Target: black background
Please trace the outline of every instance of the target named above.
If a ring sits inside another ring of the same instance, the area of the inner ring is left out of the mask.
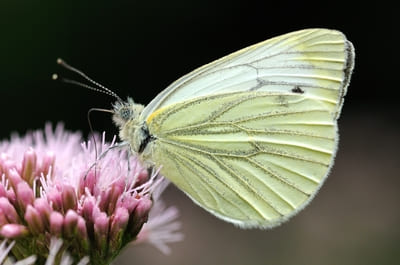
[[[178,205],[182,214],[185,242],[173,245],[173,255],[165,257],[153,249],[138,246],[124,253],[118,264],[131,264],[133,256],[137,263],[152,264],[394,264],[400,255],[395,250],[400,242],[398,201],[399,173],[399,114],[397,72],[395,61],[398,56],[398,19],[395,15],[396,8],[380,1],[373,4],[330,1],[309,2],[299,1],[187,1],[179,0],[157,1],[2,1],[0,5],[0,139],[7,138],[13,130],[22,133],[28,130],[42,128],[46,121],[56,122],[63,121],[68,129],[89,133],[86,112],[91,107],[110,108],[113,98],[81,88],[52,81],[50,76],[55,72],[67,77],[78,78],[56,64],[56,58],[60,57],[85,72],[95,80],[110,88],[123,98],[130,95],[137,102],[146,104],[171,82],[195,68],[239,49],[277,35],[304,28],[323,27],[341,30],[354,44],[356,51],[355,69],[340,121],[341,142],[336,164],[328,181],[311,206],[288,223],[271,231],[241,230],[216,219],[195,206],[183,195],[172,187],[166,194],[168,203]],[[109,136],[117,133],[108,113],[94,113],[92,120],[95,130],[107,132]]]

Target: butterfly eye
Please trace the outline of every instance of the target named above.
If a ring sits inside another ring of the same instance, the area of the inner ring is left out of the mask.
[[[127,107],[122,107],[119,111],[119,115],[123,120],[127,121],[132,118],[133,114],[133,112],[131,108]]]

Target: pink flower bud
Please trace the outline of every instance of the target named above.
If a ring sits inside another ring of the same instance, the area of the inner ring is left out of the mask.
[[[37,157],[35,151],[31,147],[25,152],[24,157],[22,163],[21,177],[31,185],[32,185],[34,178],[35,178]]]
[[[145,222],[147,222],[148,216],[150,210],[152,205],[152,201],[148,198],[147,197],[143,197],[141,198],[140,198],[138,203],[135,209],[134,210],[133,215],[131,215],[132,221],[130,222],[131,226],[128,229],[131,236],[134,237],[140,232],[140,230]]]
[[[77,234],[79,242],[79,245],[86,251],[88,251],[90,246],[89,239],[87,231],[86,223],[83,217],[79,216],[78,218],[77,227]]]
[[[107,209],[110,203],[111,188],[110,187],[105,190],[101,191],[99,207],[102,211],[106,212]]]
[[[61,194],[62,193],[55,189],[51,189],[53,190],[48,191],[46,196],[47,196],[48,201],[52,203],[51,204],[52,208],[56,211],[62,211],[63,207]]]
[[[94,234],[95,242],[98,248],[101,252],[106,250],[108,243],[107,243],[109,224],[109,219],[105,213],[104,212],[102,213],[97,215],[97,218],[95,218],[94,222]]]
[[[75,190],[72,186],[68,185],[64,185],[62,189],[62,200],[64,212],[67,212],[69,209],[76,210],[77,206],[77,200],[75,192]]]
[[[90,170],[92,171],[87,172],[87,174],[83,176],[80,178],[79,187],[79,195],[85,194],[84,193],[86,188],[90,193],[93,193],[94,188],[96,185],[97,179],[97,175],[94,170]]]
[[[12,168],[8,170],[6,176],[9,181],[10,186],[15,190],[16,190],[18,184],[23,181],[21,177],[15,168]]]
[[[117,202],[116,206],[118,207],[122,207],[127,209],[130,214],[131,214],[136,207],[139,201],[135,196],[127,195],[125,194],[121,196],[120,197]]]
[[[141,219],[143,219],[147,220],[148,214],[151,208],[152,204],[152,200],[146,197],[141,197],[139,200],[138,204],[135,209],[135,215]]]
[[[86,197],[83,203],[80,213],[81,216],[86,220],[88,227],[93,227],[94,222],[93,219],[93,209],[98,206],[96,206],[96,202],[94,198],[92,197]]]
[[[53,236],[60,237],[62,236],[63,224],[64,217],[59,212],[55,212],[55,211],[50,214],[50,232]]]
[[[0,236],[4,238],[13,239],[15,239],[27,236],[29,234],[29,230],[24,226],[19,224],[6,224],[0,228]]]
[[[98,204],[95,204],[92,210],[92,219],[94,223],[96,219],[104,215],[106,214],[100,210],[102,209],[100,209],[97,205]]]
[[[24,215],[26,223],[27,222],[29,229],[33,235],[38,235],[44,232],[44,225],[42,221],[41,217],[38,211],[30,205],[28,205],[26,209],[25,216]]]
[[[110,237],[109,236],[111,249],[112,251],[117,250],[121,247],[122,243],[122,238],[124,234],[124,232],[128,224],[129,218],[129,213],[127,209],[123,208],[119,207],[121,208],[117,208],[111,222]]]
[[[34,202],[34,206],[40,215],[43,222],[46,228],[48,228],[50,223],[50,215],[52,211],[52,210],[48,202],[45,198],[37,198]]]
[[[107,207],[105,208],[106,212],[110,215],[114,212],[117,200],[121,195],[124,189],[119,186],[113,185],[110,191],[108,200],[109,199]]]
[[[128,223],[129,219],[129,213],[127,209],[120,207],[121,208],[117,208],[113,216],[112,217],[110,233],[110,238],[112,238],[119,233],[124,231]]]
[[[17,203],[16,200],[16,196],[14,190],[12,189],[8,189],[7,192],[7,197],[10,203],[14,205],[18,204]]]
[[[71,238],[75,235],[77,231],[78,215],[75,211],[71,210],[68,210],[64,218],[64,228],[63,230],[64,234],[67,238]]]
[[[9,223],[20,223],[20,219],[14,207],[6,198],[2,197],[0,199],[0,210],[3,212],[7,219]]]
[[[54,152],[50,151],[48,151],[44,156],[42,162],[42,164],[39,171],[45,176],[46,176],[50,173],[50,169],[53,176],[55,160],[55,156]]]
[[[24,180],[17,185],[16,194],[18,204],[22,212],[24,212],[24,210],[28,205],[32,205],[34,200],[34,194],[32,189]]]
[[[3,153],[1,154],[0,163],[0,171],[1,175],[4,174],[6,174],[7,179],[8,177],[8,171],[11,169],[16,169],[16,165],[14,161],[12,161],[8,155]]]
[[[78,236],[83,239],[88,240],[87,230],[86,225],[85,219],[81,216],[78,216],[77,228]]]
[[[95,232],[100,235],[108,236],[109,221],[109,217],[103,212],[96,217],[94,221],[95,221],[94,225],[95,229]]]

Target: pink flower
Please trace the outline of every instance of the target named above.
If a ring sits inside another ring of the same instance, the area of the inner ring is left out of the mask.
[[[126,244],[135,240],[140,232],[139,241],[152,242],[164,252],[168,252],[167,242],[181,241],[182,236],[177,232],[178,224],[175,220],[177,216],[176,208],[169,208],[165,212],[168,216],[157,221],[158,216],[163,216],[161,211],[158,215],[150,214],[150,218],[154,217],[155,221],[150,220],[145,231],[141,232],[144,224],[148,221],[151,208],[158,209],[159,196],[168,182],[156,172],[150,172],[139,163],[138,159],[120,148],[112,148],[115,143],[107,144],[104,140],[98,141],[98,156],[102,157],[96,161],[96,153],[91,142],[80,144],[81,138],[79,134],[66,132],[60,124],[53,132],[51,125],[47,125],[44,132],[40,131],[29,133],[24,137],[12,136],[10,141],[0,142],[0,237],[4,239],[15,240],[15,246],[10,250],[19,261],[35,255],[39,263],[44,263],[48,257],[60,254],[59,251],[69,251],[69,259],[82,262],[89,258],[92,264],[110,264]],[[163,224],[166,230],[162,230]]]

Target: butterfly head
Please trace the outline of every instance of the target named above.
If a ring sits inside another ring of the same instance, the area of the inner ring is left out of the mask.
[[[138,119],[144,107],[143,105],[137,104],[130,98],[128,98],[126,102],[121,101],[117,101],[117,102],[113,104],[113,110],[114,114],[113,116],[113,120],[118,127],[122,127],[128,122],[132,120]]]
[[[113,119],[114,123],[118,126],[120,130],[119,135],[122,141],[128,142],[131,146],[132,150],[137,153],[140,151],[140,147],[142,142],[145,137],[142,132],[143,128],[143,123],[140,118],[140,115],[144,108],[144,106],[140,104],[136,104],[130,97],[125,102],[121,101],[117,101],[113,106],[113,113],[114,111]]]

